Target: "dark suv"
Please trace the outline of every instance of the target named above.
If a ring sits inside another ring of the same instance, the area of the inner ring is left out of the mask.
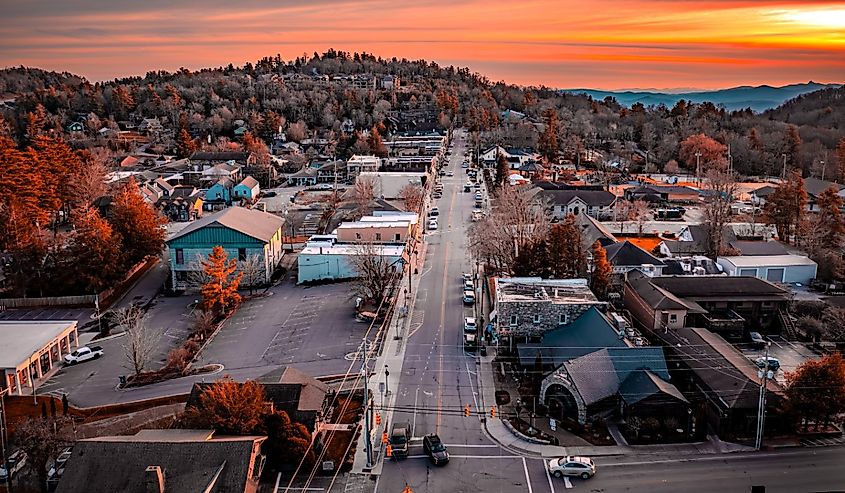
[[[444,465],[449,462],[449,455],[444,445],[437,434],[431,434],[425,436],[423,439],[423,445],[424,451],[430,458],[434,465]]]

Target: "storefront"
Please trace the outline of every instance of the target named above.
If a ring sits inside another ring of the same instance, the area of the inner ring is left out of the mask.
[[[8,388],[10,394],[19,394],[30,393],[53,368],[61,364],[63,357],[73,351],[78,345],[76,321],[0,321],[0,369],[3,373],[2,388]]]

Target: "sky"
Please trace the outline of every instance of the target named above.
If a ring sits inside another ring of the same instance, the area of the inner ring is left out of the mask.
[[[24,65],[78,74],[96,82],[150,71],[237,65],[279,53],[286,60],[332,48],[345,51],[364,51],[385,57],[432,60],[442,65],[466,66],[496,81],[563,88],[688,88],[709,89],[748,85],[782,85],[799,82],[845,82],[845,1],[798,0],[379,0],[0,0],[0,67]]]

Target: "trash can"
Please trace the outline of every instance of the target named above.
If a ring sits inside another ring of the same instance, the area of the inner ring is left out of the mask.
[[[126,376],[124,375],[120,375],[119,378],[120,385],[121,387],[126,385]]]
[[[479,352],[480,356],[487,356],[486,346],[482,345],[480,348]]]

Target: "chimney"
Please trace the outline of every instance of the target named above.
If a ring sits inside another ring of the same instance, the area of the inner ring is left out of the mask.
[[[165,482],[164,473],[161,467],[157,465],[151,465],[146,468],[144,476],[145,490],[146,493],[165,493]]]

